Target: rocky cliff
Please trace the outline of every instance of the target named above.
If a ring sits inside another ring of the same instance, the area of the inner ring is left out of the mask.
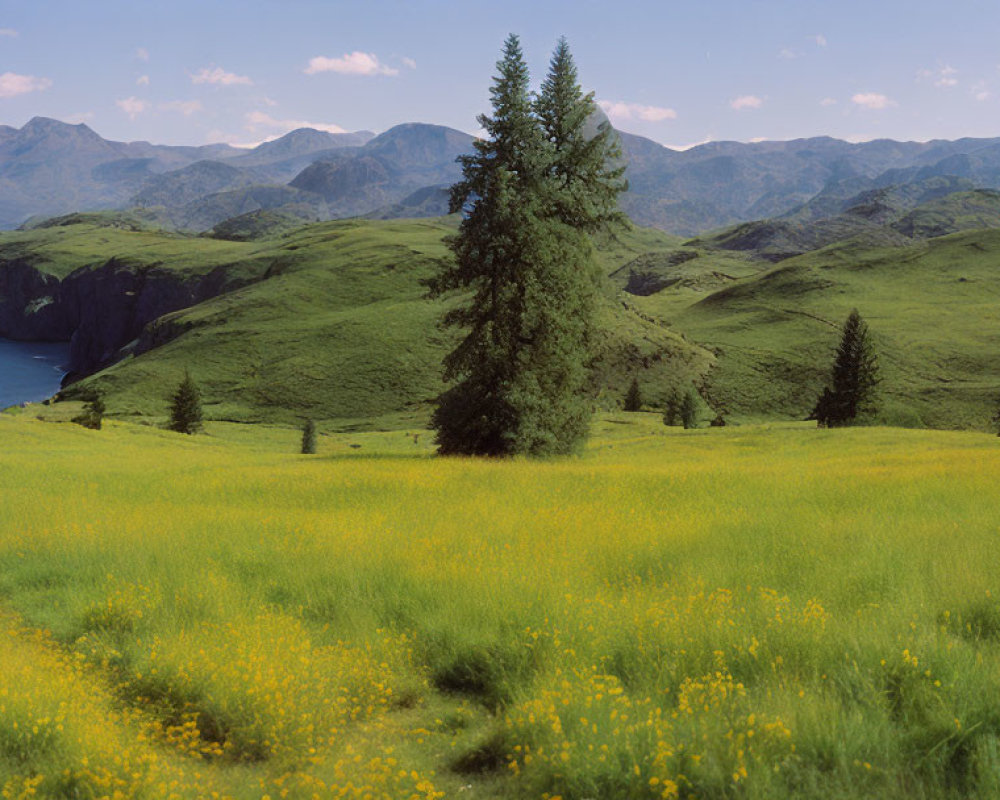
[[[144,329],[160,317],[255,281],[258,277],[220,266],[207,273],[189,274],[156,265],[133,263],[112,257],[102,264],[80,268],[61,280],[36,268],[28,260],[0,261],[0,336],[16,340],[71,341],[71,353],[67,383],[95,372],[129,354],[139,354],[155,344],[162,344],[166,329],[158,331],[156,336],[143,336]]]

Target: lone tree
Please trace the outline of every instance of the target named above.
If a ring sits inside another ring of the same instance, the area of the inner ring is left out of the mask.
[[[636,412],[641,410],[642,404],[642,398],[638,380],[634,377],[624,398],[624,410],[630,412]]]
[[[312,419],[307,419],[304,424],[302,432],[301,447],[301,454],[315,454],[317,445],[315,425]]]
[[[817,420],[820,427],[837,427],[851,424],[860,416],[872,416],[877,409],[876,390],[879,380],[877,359],[867,325],[855,309],[849,315],[843,327],[841,339],[832,369],[830,385],[823,390],[810,417]]]
[[[683,402],[681,394],[677,389],[673,389],[667,397],[664,408],[663,417],[663,424],[669,426],[675,426],[679,424],[680,420],[681,407]]]
[[[193,434],[200,430],[202,426],[202,413],[199,390],[187,371],[173,398],[171,404],[169,429],[180,433]]]
[[[691,429],[697,426],[698,409],[697,400],[695,394],[692,390],[688,390],[683,396],[679,410],[679,414],[682,424],[685,429]]]
[[[464,179],[451,188],[451,211],[465,214],[458,233],[449,243],[456,259],[431,283],[432,295],[451,290],[472,290],[471,300],[447,314],[444,323],[467,329],[465,339],[445,358],[445,379],[457,382],[441,396],[432,420],[440,453],[493,456],[558,454],[577,450],[586,435],[591,409],[585,390],[599,274],[588,233],[616,217],[614,202],[622,186],[620,168],[604,168],[615,149],[609,128],[601,127],[588,141],[584,128],[595,108],[592,97],[581,93],[567,45],[560,41],[541,95],[534,102],[529,90],[529,76],[518,38],[512,34],[506,41],[491,92],[493,113],[478,120],[486,135],[475,143],[475,153],[460,158]]]

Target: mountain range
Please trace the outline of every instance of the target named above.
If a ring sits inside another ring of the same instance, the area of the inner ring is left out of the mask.
[[[383,218],[439,215],[447,211],[446,187],[460,176],[456,157],[471,150],[474,137],[447,127],[419,123],[401,124],[379,135],[366,131],[338,134],[303,128],[249,150],[218,143],[193,147],[107,141],[84,124],[72,125],[37,116],[19,129],[0,125],[0,228],[15,228],[32,219],[80,211],[140,207],[163,225],[193,231],[207,230],[229,219],[268,210],[306,221],[361,216]],[[630,190],[621,197],[622,208],[637,223],[686,236],[760,219],[780,219],[786,230],[843,214],[845,203],[868,191],[918,195],[937,181],[961,190],[1000,188],[1000,138],[921,142],[876,141],[853,143],[822,137],[780,142],[715,142],[676,151],[645,138],[621,132]]]

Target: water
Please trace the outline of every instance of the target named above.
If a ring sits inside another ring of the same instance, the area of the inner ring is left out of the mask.
[[[37,402],[49,397],[60,389],[60,381],[66,370],[63,366],[69,361],[69,343],[17,342],[0,338],[0,409],[26,402]]]

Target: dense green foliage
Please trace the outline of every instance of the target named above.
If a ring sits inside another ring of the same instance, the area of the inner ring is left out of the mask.
[[[308,418],[303,425],[300,452],[308,455],[315,454],[317,445],[316,438],[316,430],[314,421]]]
[[[170,415],[169,428],[174,431],[186,434],[193,434],[202,429],[203,416],[199,389],[187,371],[185,376],[173,396],[170,408]]]
[[[537,104],[530,97],[528,72],[516,35],[508,37],[492,91],[493,114],[478,119],[487,136],[475,143],[475,154],[461,158],[464,179],[452,188],[452,211],[465,211],[458,235],[450,243],[456,259],[440,273],[433,290],[472,289],[472,298],[446,315],[446,323],[466,329],[464,340],[445,359],[445,379],[457,381],[442,397],[432,419],[441,453],[491,455],[570,453],[585,439],[591,411],[587,368],[593,346],[598,278],[588,234],[618,216],[614,210],[622,170],[606,168],[607,158],[614,153],[609,126],[588,140],[584,127],[594,108],[592,96],[582,94],[565,40],[560,42]]]
[[[832,368],[830,385],[824,389],[812,414],[820,426],[835,427],[852,423],[860,417],[871,420],[877,410],[876,399],[876,389],[879,382],[878,362],[867,325],[855,309],[850,314],[844,324],[841,339]]]
[[[640,411],[643,403],[642,396],[638,380],[639,379],[634,376],[623,399],[623,410],[631,412]]]
[[[698,420],[698,406],[695,394],[692,390],[688,390],[683,395],[679,409],[679,416],[682,426],[686,429],[696,428]]]

